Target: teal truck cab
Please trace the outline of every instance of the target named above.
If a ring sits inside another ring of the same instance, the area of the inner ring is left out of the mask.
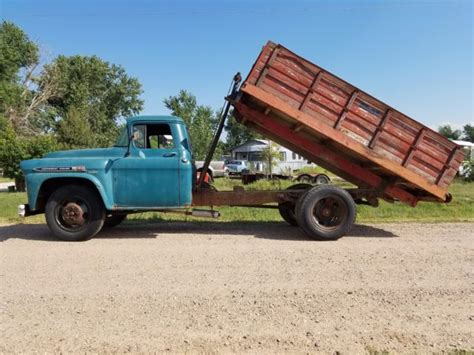
[[[95,235],[102,227],[103,223],[110,225],[120,223],[125,217],[127,212],[164,208],[176,209],[190,206],[192,202],[193,170],[192,152],[186,126],[180,118],[169,116],[140,116],[129,119],[115,145],[111,148],[62,151],[50,153],[43,158],[23,161],[21,167],[26,180],[28,199],[29,204],[19,207],[20,213],[25,215],[45,212],[48,225],[55,235],[63,239],[84,239]]]

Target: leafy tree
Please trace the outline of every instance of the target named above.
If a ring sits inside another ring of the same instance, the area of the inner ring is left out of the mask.
[[[28,37],[22,30],[11,22],[3,21],[0,26],[0,116],[7,118],[12,125],[16,132],[30,135],[36,133],[29,120],[30,116],[34,114],[45,102],[44,95],[39,95],[35,90],[36,77],[35,72],[39,64],[39,53],[38,46],[32,41]]]
[[[18,189],[21,189],[22,179],[19,164],[20,160],[35,158],[58,148],[57,137],[62,148],[77,148],[110,145],[118,133],[117,118],[138,113],[144,103],[139,97],[142,91],[138,80],[127,75],[122,67],[104,61],[97,57],[71,56],[73,57],[60,56],[48,65],[41,67],[38,46],[18,27],[11,22],[3,21],[0,25],[0,164],[6,176],[16,180]]]
[[[451,125],[447,124],[438,127],[438,133],[439,133],[447,138],[455,140],[459,139],[461,136],[461,131],[452,128]]]
[[[243,144],[251,139],[260,138],[261,136],[255,132],[251,131],[245,126],[241,124],[237,121],[233,115],[230,115],[227,121],[225,126],[225,130],[227,134],[226,142],[224,148],[226,153],[228,153],[234,148],[242,144]]]
[[[37,78],[35,71],[39,64],[39,53],[38,46],[18,27],[11,22],[3,21],[0,25],[0,166],[5,176],[14,179],[18,190],[24,190],[23,177],[19,165],[21,160],[39,157],[49,151],[56,149],[56,143],[54,137],[47,135],[39,135],[32,119],[44,106],[47,95],[53,91],[49,83],[45,83],[45,91],[39,93],[37,89]]]
[[[3,170],[4,176],[15,180],[16,190],[21,191],[25,190],[24,178],[20,169],[19,165],[22,160],[38,158],[49,152],[57,149],[57,143],[55,139],[52,135],[45,135],[43,134],[31,137],[22,137],[17,135],[11,126],[7,126],[5,130],[1,132],[0,139],[0,166]]]
[[[185,90],[181,90],[178,95],[169,97],[164,100],[165,106],[171,111],[172,115],[182,118],[188,127],[195,159],[200,160],[204,160],[209,149],[218,120],[217,115],[209,106],[198,105],[196,98],[193,94]],[[216,149],[215,157],[221,153],[221,152]]]
[[[472,142],[474,143],[474,126],[470,124],[467,124],[463,126],[463,139],[467,141]]]
[[[39,53],[38,46],[32,41],[28,37],[21,29],[11,22],[3,21],[0,26],[0,81],[15,82],[18,78],[18,73],[20,69],[30,67],[38,62],[39,58]]]
[[[8,126],[8,122],[6,118],[0,115],[0,136],[1,138],[3,133],[7,130]]]
[[[271,141],[269,141],[269,143],[262,151],[262,156],[263,160],[267,163],[267,167],[268,173],[269,173],[271,177],[273,173],[273,168],[276,166],[277,162],[281,160],[279,149],[278,150],[279,146]]]
[[[56,135],[57,133],[58,140],[63,148],[74,149],[94,146],[94,136],[90,126],[85,118],[84,113],[74,107],[70,108],[65,117],[61,120],[57,126]]]
[[[95,56],[81,56],[77,55],[72,57],[59,56],[50,64],[45,67],[45,72],[39,83],[41,89],[48,81],[55,80],[57,87],[56,94],[48,99],[48,104],[54,109],[54,113],[45,119],[50,120],[42,123],[44,127],[53,127],[54,130],[58,130],[58,138],[60,142],[67,145],[72,135],[65,130],[66,124],[61,122],[64,120],[73,120],[75,131],[80,126],[80,132],[90,132],[90,137],[82,134],[74,139],[73,146],[78,147],[107,146],[114,141],[118,133],[117,121],[120,117],[124,117],[136,114],[143,108],[143,101],[139,98],[142,92],[141,85],[137,79],[129,76],[121,66],[109,63]]]

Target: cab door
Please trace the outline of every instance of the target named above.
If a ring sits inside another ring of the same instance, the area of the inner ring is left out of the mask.
[[[133,135],[130,150],[130,155],[114,162],[112,166],[115,205],[119,207],[153,207],[177,207],[181,205],[179,195],[180,188],[179,169],[179,146],[176,138],[175,125],[167,123],[145,123],[139,122],[132,127]]]

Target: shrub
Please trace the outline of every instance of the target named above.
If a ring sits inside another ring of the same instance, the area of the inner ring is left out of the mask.
[[[24,178],[20,168],[20,162],[23,160],[38,158],[49,152],[57,149],[57,143],[55,138],[51,135],[40,135],[32,137],[23,137],[17,136],[11,128],[9,126],[0,136],[0,168],[2,168],[4,176],[15,180],[16,189],[19,191],[24,191]]]

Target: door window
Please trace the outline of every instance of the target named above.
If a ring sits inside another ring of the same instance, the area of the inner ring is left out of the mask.
[[[144,149],[171,149],[175,147],[171,130],[170,126],[167,124],[142,124],[134,126],[133,131],[134,143],[137,148]]]

